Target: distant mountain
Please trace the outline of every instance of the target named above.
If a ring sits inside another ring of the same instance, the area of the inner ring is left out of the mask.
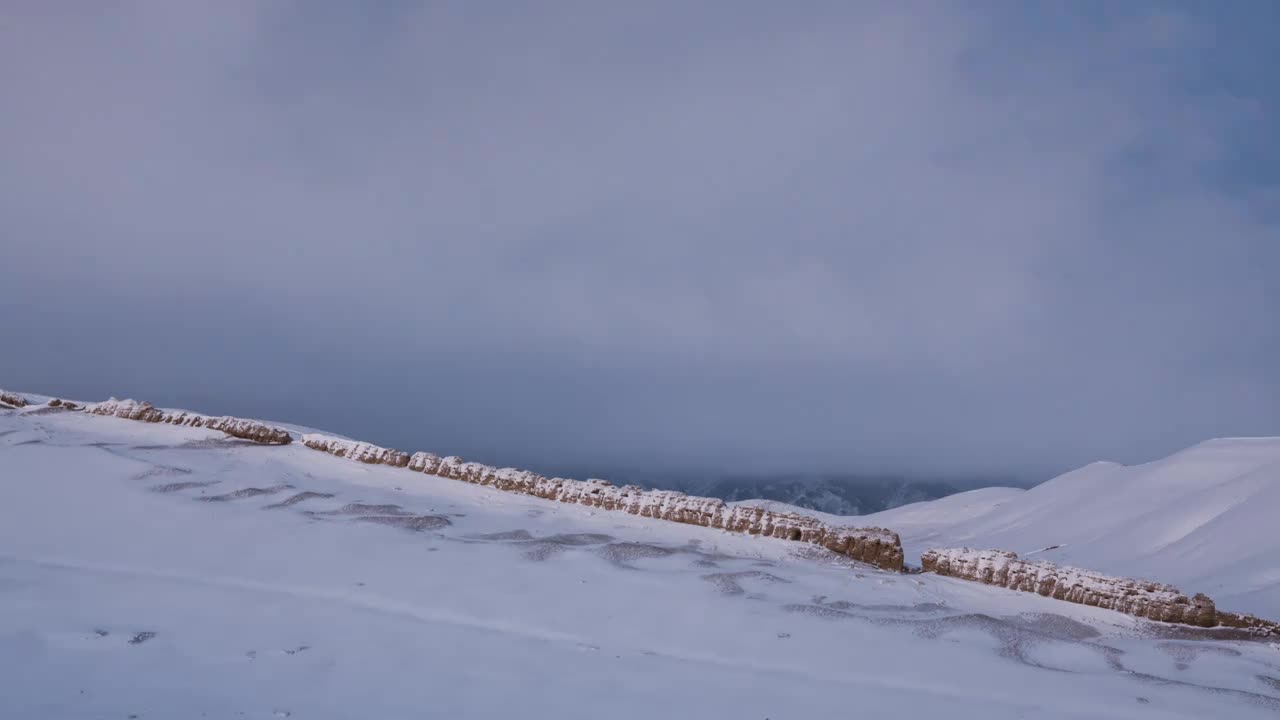
[[[971,480],[948,481],[860,475],[794,475],[728,476],[708,482],[687,482],[676,488],[690,493],[721,498],[729,502],[758,499],[771,500],[835,515],[858,515],[874,513],[912,503],[936,499],[979,486]]]
[[[842,516],[871,514],[913,503],[932,500],[975,489],[996,486],[1029,486],[1025,478],[965,475],[931,476],[910,476],[897,474],[809,472],[714,474],[690,470],[593,466],[542,466],[537,469],[546,475],[576,478],[604,478],[618,485],[633,484],[648,488],[674,490],[694,495],[720,498],[728,502],[752,500],[770,500],[801,508]]]

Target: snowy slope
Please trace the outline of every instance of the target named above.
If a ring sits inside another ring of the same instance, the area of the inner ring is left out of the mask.
[[[1020,496],[1025,490],[1020,488],[1000,487],[989,487],[955,494],[934,500],[914,503],[878,513],[849,516],[828,513],[777,501],[756,499],[739,501],[731,504],[749,507],[760,507],[777,512],[807,515],[833,525],[854,525],[875,524],[877,518],[891,518],[894,523],[892,529],[900,532],[929,531],[944,523],[954,523],[987,513],[1007,500]],[[918,561],[919,552],[908,555]]]
[[[215,431],[69,413],[0,412],[0,718],[351,718],[749,718],[838,717],[1065,718],[1274,717],[1280,710],[1280,647],[1223,634],[1147,623],[1119,614],[935,576],[881,572],[808,546],[566,505],[388,467],[359,465],[296,444],[270,447],[229,440]]]
[[[1160,460],[1135,466],[1096,462],[1025,491],[996,488],[970,492],[860,517],[859,522],[889,526],[901,534],[908,559],[930,547],[969,546],[1010,550],[1026,556],[1113,574],[1135,575],[1176,585],[1187,591],[1207,593],[1222,608],[1280,618],[1280,533],[1275,522],[1280,513],[1280,438],[1212,439]]]

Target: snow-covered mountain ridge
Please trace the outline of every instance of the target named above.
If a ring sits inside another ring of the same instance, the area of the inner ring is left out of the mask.
[[[1149,718],[1272,717],[1280,710],[1280,645],[1230,631],[1152,623],[1105,610],[938,575],[886,572],[810,545],[575,505],[415,472],[406,467],[341,460],[297,442],[275,446],[235,439],[209,428],[61,411],[28,394],[28,408],[0,410],[0,711],[0,717],[494,718],[602,718],[695,717],[704,719],[815,717]]]
[[[304,446],[366,464],[382,464],[548,499],[684,523],[813,544],[886,569],[903,570],[904,552],[898,535],[881,527],[855,528],[857,518],[821,514],[770,501],[750,501],[728,504],[716,498],[692,496],[677,491],[651,490],[631,485],[619,487],[598,478],[584,481],[548,477],[514,468],[501,468],[423,452],[411,453],[315,432],[300,434]],[[1000,548],[991,553],[976,554],[968,548],[939,548],[939,539],[955,537],[939,530],[978,522],[1013,498],[1022,499],[1028,491],[1003,488],[990,488],[877,514],[879,518],[894,514],[913,529],[913,539],[922,535],[930,543],[920,563],[929,571],[950,566],[945,559],[937,564],[938,552],[949,553],[955,567],[990,567],[989,556],[1011,558],[1018,577],[1030,576],[1021,569],[1034,568],[1035,583],[1015,582],[1004,586],[1033,591],[1059,599],[1096,605],[1164,621],[1213,626],[1219,622],[1214,602],[1200,592],[1193,599],[1171,586],[1162,586],[1176,595],[1177,601],[1157,601],[1154,615],[1147,604],[1114,597],[1114,587],[1138,588],[1157,585],[1147,580],[1131,580],[1122,574],[1150,575],[1137,562],[1113,576],[1104,575],[1091,563],[1088,570],[1052,563],[1046,555],[1028,563],[1007,550],[991,530],[974,535],[984,548]],[[241,439],[270,444],[288,444],[293,440],[289,431],[257,421],[231,417],[208,417],[184,411],[162,410],[142,401],[112,399],[83,406],[85,412],[128,419],[216,429]],[[1076,487],[1077,477],[1124,467],[1112,463],[1095,463],[1032,489],[1032,495],[1044,495],[1042,488]],[[1232,626],[1278,629],[1276,623],[1223,611],[1221,621]],[[1058,518],[1084,503],[1057,492],[1051,513]],[[1266,439],[1212,441],[1197,447],[1236,443],[1266,447]],[[952,576],[993,583],[990,570],[983,575],[953,570]],[[11,406],[28,404],[21,394],[5,393]],[[1062,548],[1063,542],[1038,550],[1042,555]],[[1207,604],[1208,611],[1182,612]],[[51,406],[62,402],[43,397]],[[1007,577],[1007,566],[997,573]]]

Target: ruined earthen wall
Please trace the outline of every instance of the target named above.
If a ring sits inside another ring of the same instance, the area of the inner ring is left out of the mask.
[[[409,454],[404,452],[381,447],[367,443],[347,440],[316,434],[304,434],[301,439],[302,443],[309,448],[368,464],[384,464],[396,467],[406,467],[409,462]]]
[[[964,548],[930,549],[921,557],[924,571],[1037,594],[1065,601],[1108,609],[1151,620],[1205,627],[1225,626],[1252,629],[1264,634],[1280,630],[1275,623],[1250,616],[1218,611],[1213,600],[1201,593],[1189,597],[1173,586],[1142,580],[1111,576],[1043,561],[1022,560],[1013,552]]]
[[[85,406],[85,412],[94,414],[153,423],[163,423],[193,427],[201,427],[223,432],[234,437],[265,444],[286,445],[292,441],[287,431],[255,421],[227,416],[208,416],[178,411],[167,411],[156,408],[149,403],[126,399],[122,401],[112,398],[106,401]]]
[[[12,392],[0,390],[0,406],[6,406],[11,409],[26,407],[27,401],[21,396]]]
[[[828,525],[810,517],[755,508],[728,505],[720,499],[691,496],[678,492],[646,489],[631,485],[618,487],[604,480],[576,480],[546,477],[533,472],[466,462],[455,456],[442,457],[422,451],[411,455],[401,451],[317,434],[307,434],[301,440],[306,447],[367,464],[382,464],[541,498],[694,525],[814,544],[887,570],[902,571],[904,558],[898,534],[882,528],[853,528]]]

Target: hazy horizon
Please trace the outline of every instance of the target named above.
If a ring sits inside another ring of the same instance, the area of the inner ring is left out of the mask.
[[[1078,465],[1009,471],[962,468],[878,465],[853,462],[823,466],[803,457],[745,468],[735,464],[676,457],[594,454],[587,449],[565,452],[562,457],[547,457],[479,443],[462,450],[458,447],[439,447],[415,440],[420,434],[411,423],[385,433],[386,423],[376,423],[384,429],[351,427],[344,430],[299,419],[295,416],[255,415],[206,395],[197,406],[181,399],[199,395],[181,391],[162,401],[142,392],[132,399],[145,400],[155,405],[197,412],[245,416],[344,435],[363,441],[413,452],[420,451],[460,455],[469,460],[502,467],[511,466],[535,471],[545,475],[582,479],[595,478],[659,488],[683,489],[720,480],[797,480],[802,478],[848,482],[896,481],[905,483],[938,482],[951,484],[961,491],[990,486],[1030,487],[1091,462],[1108,459],[1098,458]],[[49,388],[4,388],[10,390],[86,402],[102,401],[106,395],[74,390],[75,384],[58,385],[68,392],[54,392]],[[316,416],[322,420],[334,417],[322,411]],[[1136,460],[1134,464],[1160,459],[1152,457]]]
[[[0,283],[0,387],[94,400],[127,395],[162,405],[300,423],[386,445],[562,473],[880,474],[1042,480],[1095,460],[1144,463],[1214,436],[1280,435],[1280,95],[1274,87],[1280,5],[1244,2],[1216,8],[1190,2],[1079,3],[1056,9],[1017,3],[648,3],[636,6],[552,2],[495,8],[466,3],[233,3],[11,4],[0,21],[0,252],[6,268]]]

